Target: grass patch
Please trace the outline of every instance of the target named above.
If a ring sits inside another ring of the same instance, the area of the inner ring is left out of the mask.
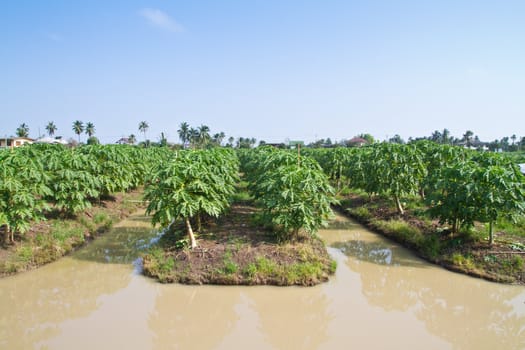
[[[130,202],[126,199],[138,197],[141,193],[118,194],[118,200],[114,197],[109,198],[107,202],[102,202],[72,218],[64,219],[59,216],[50,216],[47,222],[35,223],[26,235],[22,237],[15,245],[2,248],[0,263],[0,276],[28,270],[56,260],[85,243],[86,239],[106,231],[112,227],[114,221],[137,209],[140,202],[136,201]]]
[[[367,207],[361,206],[362,207],[353,208],[349,208],[347,211],[353,216],[363,221],[368,221],[373,217]]]
[[[495,242],[492,246],[488,244],[488,224],[477,223],[471,228],[452,234],[449,227],[431,219],[423,202],[416,197],[411,197],[406,201],[405,214],[400,216],[392,206],[392,203],[382,196],[375,196],[370,199],[363,196],[362,192],[352,192],[348,197],[341,201],[341,208],[343,212],[353,217],[366,226],[414,250],[419,256],[452,270],[498,282],[525,284],[525,254],[525,217],[519,217],[516,223],[505,219],[499,220],[494,226]]]
[[[394,237],[402,242],[405,242],[415,246],[419,246],[423,238],[422,232],[416,227],[412,226],[408,223],[402,219],[384,220],[378,220],[374,219],[370,222],[377,229],[381,231],[390,236]]]

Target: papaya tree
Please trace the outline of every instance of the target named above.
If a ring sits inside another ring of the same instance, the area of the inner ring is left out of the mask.
[[[428,213],[434,218],[438,218],[441,224],[447,224],[451,225],[451,233],[457,233],[461,227],[471,227],[474,223],[477,217],[477,212],[475,196],[477,183],[472,182],[473,175],[477,170],[478,164],[470,160],[461,160],[440,170],[440,177],[436,178],[432,189],[427,197],[427,201],[429,205]]]
[[[149,202],[146,212],[152,214],[152,223],[167,226],[180,219],[184,222],[192,250],[197,245],[191,221],[200,217],[201,213],[217,218],[229,205],[229,201],[234,189],[234,185],[237,180],[238,165],[235,161],[232,153],[228,153],[218,149],[210,150],[180,151],[174,158],[160,166],[145,189],[144,199]]]
[[[325,225],[327,220],[332,214],[331,205],[336,203],[333,189],[330,184],[328,179],[317,162],[309,157],[300,157],[295,153],[267,148],[260,151],[255,151],[254,159],[247,168],[251,172],[248,176],[250,182],[249,188],[268,220],[278,228],[288,238],[296,237],[301,229],[311,234],[315,233],[319,228]]]
[[[4,243],[14,243],[14,234],[18,233],[22,234],[28,231],[32,222],[39,221],[44,218],[43,213],[48,206],[43,197],[51,193],[46,184],[48,180],[41,163],[38,157],[27,157],[20,151],[15,151],[11,152],[3,152],[0,156],[0,227],[4,227]]]
[[[404,210],[401,200],[404,196],[416,194],[422,182],[426,175],[426,170],[422,158],[421,152],[413,145],[405,145],[390,143],[374,144],[364,155],[360,165],[363,173],[360,177],[361,186],[369,193],[377,193],[391,196],[400,215],[404,215]]]
[[[100,180],[93,172],[92,167],[97,164],[92,158],[73,149],[57,153],[51,153],[49,157],[46,161],[46,166],[51,178],[50,186],[51,192],[50,199],[63,214],[71,215],[91,207],[91,200],[99,197],[101,184]]]
[[[478,167],[474,173],[471,180],[475,186],[474,197],[477,210],[477,219],[482,222],[487,222],[489,225],[489,244],[493,244],[494,240],[493,227],[495,222],[502,217],[515,221],[519,216],[525,214],[525,186],[523,182],[523,177],[516,166],[503,166],[493,165],[486,167]]]
[[[440,223],[447,223],[452,225],[452,232],[457,232],[462,227],[472,227],[475,221],[485,222],[489,223],[489,244],[494,242],[493,225],[499,218],[504,217],[512,220],[525,213],[525,190],[522,176],[517,167],[511,164],[506,165],[485,165],[500,162],[499,160],[486,160],[485,164],[481,164],[473,160],[459,161],[454,165],[441,170],[441,178],[436,182],[434,191],[430,198],[430,206],[429,211],[432,216],[440,219]]]

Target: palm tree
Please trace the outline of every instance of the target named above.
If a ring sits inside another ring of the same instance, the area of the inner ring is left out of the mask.
[[[201,147],[205,146],[208,142],[210,139],[210,135],[209,133],[210,129],[209,127],[205,125],[202,125],[198,127],[198,142]]]
[[[139,124],[138,128],[140,132],[142,132],[144,135],[144,140],[146,140],[146,132],[149,128],[149,126],[147,122],[145,121],[141,121]]]
[[[136,140],[136,138],[134,134],[132,134],[128,136],[128,142],[133,145],[135,144]]]
[[[45,128],[48,133],[48,135],[52,138],[55,133],[57,129],[56,125],[51,121],[52,122],[48,122],[47,126]]]
[[[223,132],[218,133],[214,134],[212,139],[214,143],[218,146],[221,146],[222,142],[225,137],[225,133]]]
[[[519,148],[516,144],[516,141],[517,137],[514,133],[511,137],[512,141],[512,150],[515,151],[519,150]]]
[[[16,135],[19,137],[28,137],[29,133],[29,128],[27,124],[23,123],[16,129]]]
[[[194,128],[190,128],[189,133],[189,141],[192,147],[195,148],[196,143],[198,142],[199,136],[199,132],[198,130]]]
[[[94,135],[95,131],[95,127],[93,123],[89,122],[86,125],[85,129],[85,133],[90,137]]]
[[[177,130],[180,139],[183,144],[183,146],[186,146],[187,143],[190,139],[190,127],[188,123],[186,122],[184,122],[180,124],[178,131]]]
[[[442,143],[444,144],[448,144],[450,140],[450,132],[449,130],[445,128],[442,133]]]
[[[469,130],[467,130],[463,136],[463,140],[466,141],[466,146],[469,147],[471,146],[471,142],[472,136],[475,134],[471,131]]]
[[[80,144],[80,136],[81,134],[84,130],[84,126],[82,121],[76,120],[73,124],[72,130],[78,135],[79,142]]]

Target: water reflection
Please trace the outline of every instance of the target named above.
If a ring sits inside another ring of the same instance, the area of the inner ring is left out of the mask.
[[[338,241],[331,245],[349,257],[346,261],[346,266],[359,275],[362,292],[369,303],[389,312],[396,311],[412,314],[425,324],[428,331],[453,344],[454,348],[463,349],[477,348],[484,349],[504,348],[509,349],[525,349],[525,291],[523,287],[495,284],[457,274],[429,265],[415,257],[409,252],[390,243],[390,242],[360,228],[358,232],[338,232]],[[330,231],[326,231],[326,235],[330,235]]]
[[[64,322],[76,319],[86,318],[101,307],[101,297],[113,294],[129,285],[132,278],[133,267],[130,263],[135,259],[146,242],[158,235],[150,228],[149,219],[139,214],[118,224],[109,232],[75,253],[71,256],[33,271],[6,278],[0,280],[0,344],[1,348],[19,349],[32,348],[34,344],[42,344],[61,335]],[[110,262],[124,265],[106,264]]]
[[[85,317],[99,307],[98,299],[101,295],[110,294],[126,286],[130,280],[130,273],[116,274],[114,268],[107,265],[76,261],[70,258],[64,258],[59,265],[53,264],[44,267],[40,270],[18,275],[0,280],[0,308],[2,312],[0,316],[0,348],[13,349],[30,349],[35,344],[60,334],[60,325],[64,320]]]
[[[386,241],[378,242],[361,240],[359,239],[353,239],[348,241],[331,243],[330,246],[338,249],[346,255],[354,258],[360,261],[366,261],[381,265],[406,266],[410,266],[425,267],[427,264],[408,256],[404,254],[397,254],[400,248]]]
[[[161,233],[151,228],[150,219],[144,215],[132,216],[129,220],[123,221],[113,228],[110,234],[104,235],[89,243],[89,249],[81,249],[74,254],[74,257],[78,259],[106,263],[129,264],[136,260],[140,253],[146,249],[159,239]]]
[[[66,349],[113,349],[117,348],[160,349],[230,349],[234,348],[265,349],[337,349],[341,348],[370,349],[400,348],[411,349],[525,349],[525,288],[495,284],[452,273],[425,263],[397,245],[340,218],[337,226],[319,233],[333,248],[328,249],[338,262],[336,276],[328,283],[311,288],[237,287],[161,285],[134,273],[132,264],[138,253],[157,234],[150,230],[148,221],[143,218],[118,227],[103,241],[97,241],[76,255],[32,272],[0,280],[0,348],[11,349],[41,348]],[[144,225],[142,230],[130,230],[134,225]]]
[[[254,307],[258,312],[260,323],[260,328],[268,342],[276,349],[318,349],[320,345],[328,339],[327,329],[333,318],[328,312],[329,301],[321,286],[310,288],[256,288],[245,291],[246,295],[251,299]]]
[[[234,289],[209,286],[204,287],[200,286],[189,287],[179,286],[163,286],[159,291],[156,297],[154,311],[150,315],[148,321],[149,328],[154,332],[154,345],[156,349],[174,348],[187,349],[212,349],[217,347],[226,335],[231,332],[238,318],[234,306],[238,303],[240,295]]]

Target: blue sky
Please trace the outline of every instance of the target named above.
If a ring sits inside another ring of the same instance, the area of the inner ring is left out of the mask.
[[[280,142],[288,138],[309,141],[328,137],[338,140],[366,132],[382,140],[399,133],[403,138],[431,135],[433,130],[447,128],[459,138],[468,128],[485,141],[512,135],[525,136],[525,1],[397,1],[361,0],[287,1],[283,0],[193,1],[36,1],[19,0],[2,3],[0,14],[0,136],[12,135],[21,123],[28,124],[32,138],[44,133],[46,123],[53,120],[58,127],[58,136],[73,137],[72,123],[76,120],[95,123],[97,137],[106,144],[133,133],[141,140],[138,125],[143,119],[149,123],[148,139],[157,140],[163,131],[170,141],[178,141],[176,130],[183,120],[194,126],[207,124],[213,133],[223,131],[229,136],[253,137],[271,142]]]

